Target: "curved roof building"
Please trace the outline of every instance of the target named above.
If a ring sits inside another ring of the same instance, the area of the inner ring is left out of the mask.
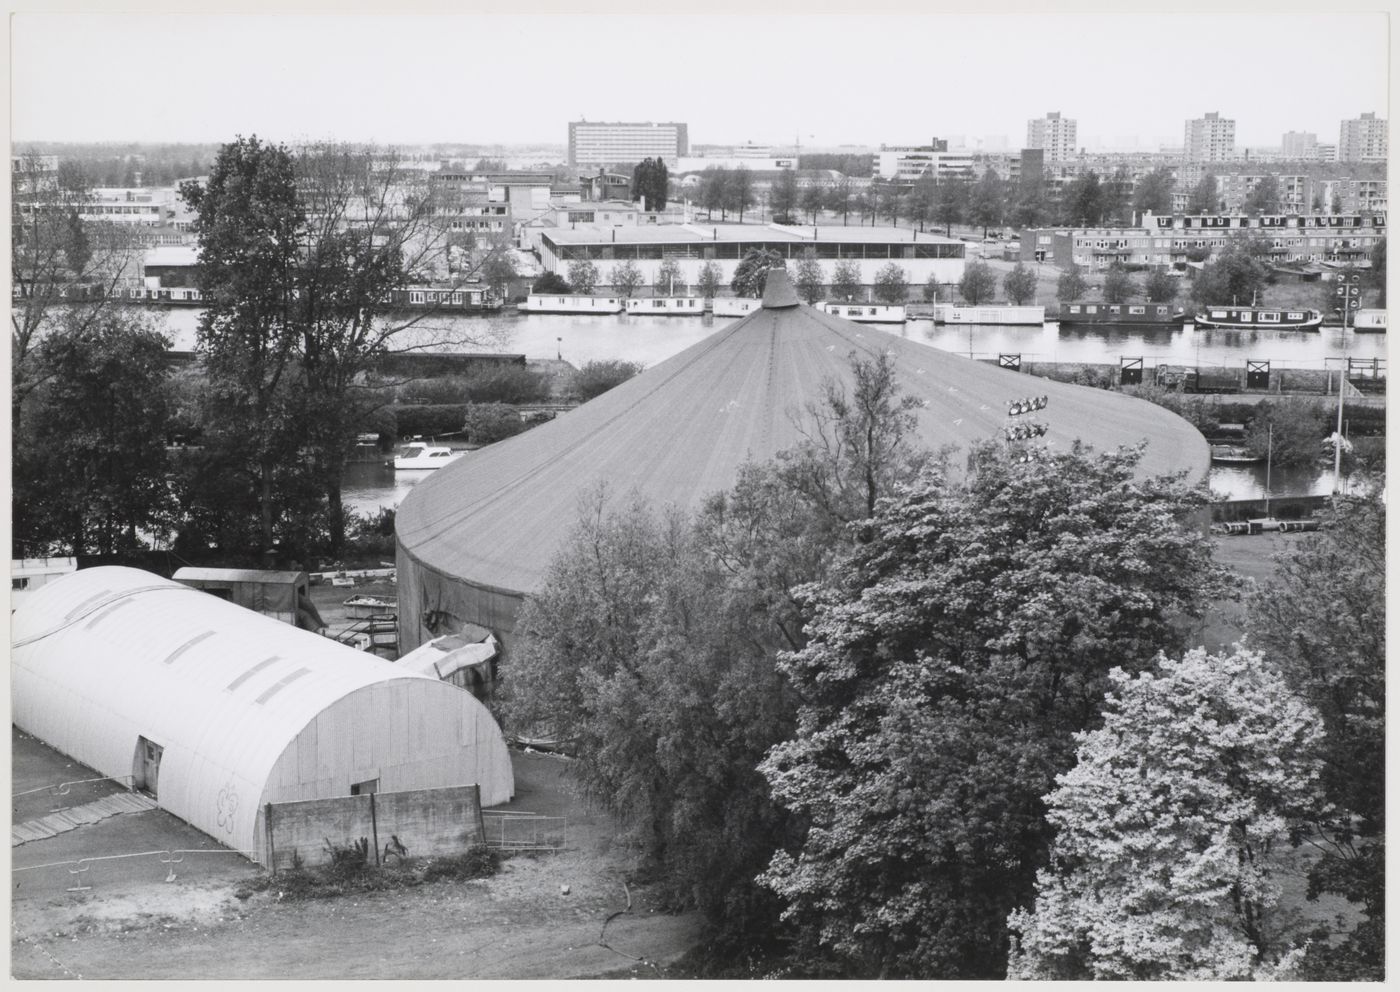
[[[464,622],[481,624],[504,636],[507,646],[520,600],[540,583],[553,554],[577,521],[579,495],[604,480],[624,491],[634,487],[655,502],[694,508],[706,494],[730,487],[745,460],[765,460],[799,442],[798,415],[806,403],[820,398],[825,380],[852,381],[850,355],[890,355],[900,390],[922,400],[917,429],[928,447],[968,446],[996,435],[1008,424],[1008,405],[1031,395],[1049,397],[1048,405],[1032,418],[1048,425],[1045,443],[1064,446],[1079,438],[1101,450],[1148,441],[1142,470],[1153,474],[1186,468],[1202,479],[1209,465],[1209,447],[1194,426],[1163,408],[1123,394],[1033,378],[948,353],[888,332],[844,320],[800,304],[785,273],[770,274],[763,307],[560,418],[456,460],[413,488],[397,512],[400,648],[405,651]]]
[[[486,708],[468,692],[432,677],[400,671],[393,664],[144,571],[119,566],[77,571],[36,591],[12,615],[12,720],[18,727],[107,776],[127,777],[156,795],[159,805],[217,840],[266,864],[261,814],[266,803],[351,795],[351,785],[371,783],[384,792],[478,784],[483,807],[506,802],[515,791],[510,761],[500,729]]]

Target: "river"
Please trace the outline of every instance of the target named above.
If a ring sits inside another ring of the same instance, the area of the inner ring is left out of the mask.
[[[968,326],[935,325],[929,321],[913,321],[880,329],[958,354],[984,358],[1019,352],[1024,360],[1116,364],[1121,357],[1142,357],[1147,367],[1162,364],[1242,368],[1246,360],[1269,360],[1274,368],[1324,368],[1343,359],[1386,359],[1386,336],[1327,328],[1312,332],[1264,330],[1237,331],[1197,330],[1191,325],[1174,328],[1019,326],[984,325]],[[412,331],[420,340],[435,338],[440,350],[524,354],[528,359],[561,357],[577,366],[592,360],[623,359],[651,366],[691,346],[732,321],[689,317],[528,315],[502,314],[493,316],[438,318]],[[342,489],[347,506],[359,514],[372,514],[382,507],[395,507],[428,472],[399,472],[380,464],[351,464]],[[1228,499],[1258,498],[1264,496],[1266,468],[1261,465],[1213,467],[1210,478],[1213,489]],[[1274,470],[1268,489],[1271,496],[1327,494],[1333,490],[1331,469]],[[178,350],[193,349],[199,309],[162,311],[166,330]]]

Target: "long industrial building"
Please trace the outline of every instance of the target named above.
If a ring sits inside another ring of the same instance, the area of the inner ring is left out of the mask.
[[[1033,378],[963,358],[903,337],[840,319],[799,303],[785,272],[770,272],[763,307],[558,419],[457,460],[414,487],[396,514],[400,649],[406,651],[469,622],[494,630],[508,650],[521,600],[541,584],[552,557],[578,521],[580,497],[604,482],[620,494],[634,490],[658,504],[695,508],[706,495],[731,487],[743,462],[767,460],[800,441],[801,410],[821,397],[826,381],[852,382],[850,356],[889,355],[901,390],[919,399],[917,434],[933,450],[950,444],[964,451],[1012,426],[1011,405],[1032,393],[1049,399],[1036,417],[1049,426],[1043,442],[1062,449],[1081,439],[1101,450],[1148,442],[1141,470],[1153,474],[1184,469],[1203,480],[1209,465],[1208,445],[1194,426],[1159,406],[1118,393]]]
[[[33,592],[12,616],[12,720],[17,727],[106,776],[126,780],[155,796],[159,806],[236,851],[267,865],[263,812],[267,803],[477,784],[482,807],[507,802],[515,792],[511,764],[501,731],[486,707],[468,692],[435,678],[406,672],[391,663],[147,572],[122,567],[96,567],[64,576]]]

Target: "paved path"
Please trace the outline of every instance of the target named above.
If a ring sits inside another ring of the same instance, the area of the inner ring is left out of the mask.
[[[12,826],[12,848],[28,842],[45,839],[122,813],[147,811],[158,808],[155,800],[141,793],[125,792],[109,796],[78,806],[70,808]]]

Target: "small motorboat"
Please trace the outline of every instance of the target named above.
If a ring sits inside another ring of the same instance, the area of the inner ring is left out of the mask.
[[[1226,464],[1251,464],[1265,461],[1264,457],[1252,453],[1246,447],[1234,445],[1223,445],[1217,444],[1210,446],[1210,460],[1215,463]]]
[[[392,464],[396,470],[430,470],[439,468],[465,453],[448,447],[435,445],[424,442],[412,442],[394,459]]]

